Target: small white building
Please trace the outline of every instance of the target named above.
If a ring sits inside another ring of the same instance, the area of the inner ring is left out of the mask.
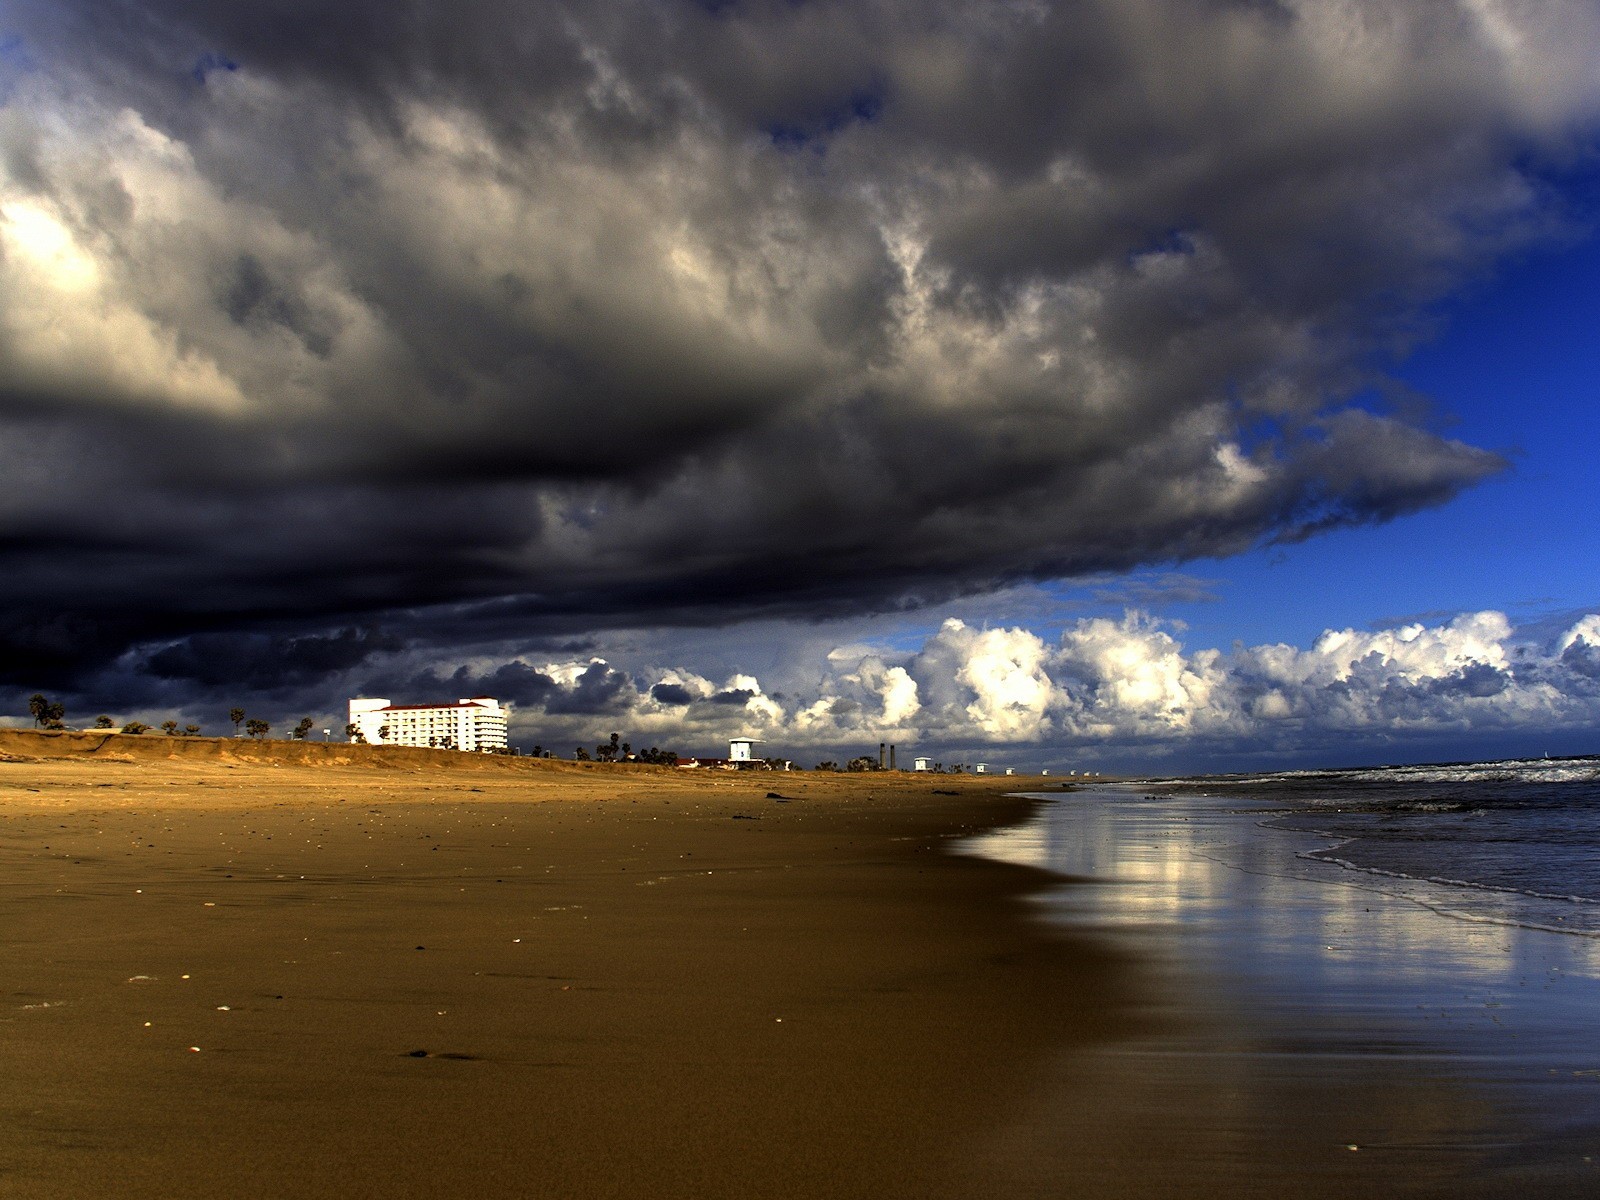
[[[680,757],[677,762],[678,768],[691,769],[753,770],[773,769],[787,771],[792,769],[792,761],[786,760],[757,758],[752,749],[760,740],[752,738],[740,737],[729,740],[729,754],[727,758],[695,757]]]
[[[975,765],[974,771],[978,774],[986,774],[989,768],[989,764],[980,762]]]
[[[349,701],[349,721],[368,743],[420,747],[436,747],[473,752],[504,751],[507,747],[507,712],[494,697],[479,696],[461,699],[454,704],[418,705],[396,705],[383,698],[356,698]]]
[[[913,771],[916,772],[928,772],[932,770],[932,759],[929,757],[915,757]]]

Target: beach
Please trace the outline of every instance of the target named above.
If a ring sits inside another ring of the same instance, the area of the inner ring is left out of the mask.
[[[1095,1037],[1116,1011],[1117,963],[1091,953],[1065,954],[1019,917],[1019,871],[941,854],[946,839],[1026,812],[997,782],[823,777],[507,765],[417,752],[403,767],[293,764],[264,749],[223,746],[220,760],[186,744],[178,758],[1,763],[0,977],[5,978],[0,1187],[24,1196],[299,1195],[963,1195],[970,1158],[956,1139],[1023,1094],[1039,1036]]]
[[[194,739],[59,739],[5,734],[0,765],[0,1196],[806,1196],[1513,1195],[1512,1175],[1487,1173],[1465,1132],[1495,1126],[1472,1079],[1367,1055],[1340,1072],[1245,1070],[1227,1051],[1236,1029],[1211,993],[1174,986],[1194,976],[1128,937],[1042,918],[1039,898],[1074,886],[1036,866],[950,851],[973,837],[1022,824],[1042,803],[1007,793],[1043,780],[704,772],[491,760],[427,751],[362,754],[349,747]],[[1348,1150],[1409,1139],[1405,1153]]]

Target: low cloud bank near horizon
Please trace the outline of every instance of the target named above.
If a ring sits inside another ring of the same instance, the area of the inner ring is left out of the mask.
[[[0,20],[0,684],[76,689],[138,646],[196,636],[281,638],[305,652],[282,673],[336,669],[341,649],[314,639],[340,621],[450,648],[506,630],[559,641],[619,628],[901,611],[1008,584],[1196,560],[1442,504],[1506,465],[1498,453],[1448,438],[1383,372],[1430,329],[1429,306],[1518,247],[1569,228],[1556,177],[1591,151],[1600,107],[1600,15],[1588,0],[1277,0],[1063,0],[1059,3],[769,2],[380,3],[17,0]]]
[[[824,656],[812,687],[771,691],[753,674],[708,676],[684,667],[618,666],[597,653],[502,656],[488,649],[450,671],[426,664],[407,648],[348,632],[316,639],[255,637],[197,648],[183,642],[132,656],[102,680],[101,699],[117,690],[146,719],[209,720],[215,733],[221,712],[235,703],[290,725],[304,710],[343,729],[343,711],[328,712],[329,697],[381,695],[401,703],[436,702],[487,693],[513,705],[512,740],[526,750],[537,744],[566,758],[618,731],[639,751],[651,746],[697,754],[718,753],[728,736],[758,736],[770,753],[802,762],[873,752],[880,741],[951,763],[988,752],[1039,763],[1232,761],[1368,758],[1384,747],[1401,756],[1453,744],[1457,757],[1480,757],[1483,746],[1600,731],[1600,614],[1583,615],[1553,634],[1515,629],[1503,613],[1488,611],[1376,631],[1328,630],[1307,648],[1278,644],[1188,650],[1179,626],[1130,610],[1120,618],[1080,618],[1053,640],[1021,627],[981,629],[951,617],[915,649],[894,653],[846,645]],[[251,662],[291,662],[306,672],[268,690],[249,690]],[[82,697],[72,697],[73,725],[87,724]]]

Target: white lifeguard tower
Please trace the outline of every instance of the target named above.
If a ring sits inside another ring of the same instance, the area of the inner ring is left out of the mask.
[[[932,768],[932,761],[931,757],[915,757],[913,770],[916,772],[929,772]]]
[[[730,738],[729,747],[729,762],[733,764],[750,763],[755,761],[753,754],[753,747],[759,740],[746,737]]]

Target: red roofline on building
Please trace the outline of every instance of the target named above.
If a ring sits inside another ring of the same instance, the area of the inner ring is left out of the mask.
[[[465,703],[402,705],[390,705],[378,710],[369,710],[379,712],[424,710],[431,709],[454,709],[469,708],[486,709],[486,707],[473,701]]]

